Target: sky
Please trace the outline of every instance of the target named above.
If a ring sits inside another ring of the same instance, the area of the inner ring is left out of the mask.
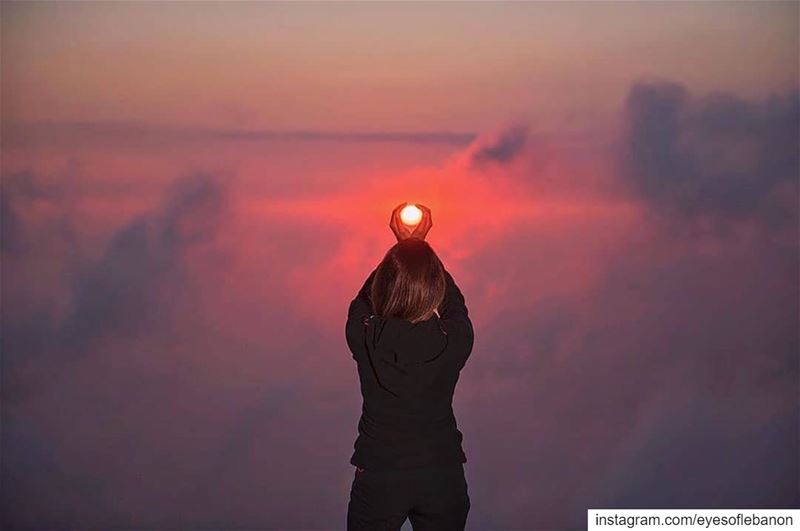
[[[354,468],[349,463],[361,408],[358,374],[343,334],[347,308],[364,280],[395,241],[388,225],[391,209],[403,200],[431,207],[434,225],[427,238],[464,293],[476,333],[473,351],[460,377],[452,407],[464,438],[471,530],[583,529],[588,508],[784,508],[800,506],[798,440],[800,81],[798,2],[734,2],[14,2],[0,3],[0,277],[2,281],[0,499],[3,527],[343,529]]]

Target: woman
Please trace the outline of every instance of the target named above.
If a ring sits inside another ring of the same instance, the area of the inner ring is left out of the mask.
[[[470,505],[463,465],[466,461],[452,407],[453,394],[460,372],[472,351],[474,334],[463,295],[425,238],[432,225],[430,209],[420,204],[424,217],[413,231],[400,222],[401,203],[392,212],[390,226],[398,241],[369,276],[350,306],[345,331],[346,339],[357,365],[363,402],[357,437],[350,463],[356,467],[348,505],[347,530],[399,530],[408,516],[415,531],[426,530],[447,531],[464,529]]]

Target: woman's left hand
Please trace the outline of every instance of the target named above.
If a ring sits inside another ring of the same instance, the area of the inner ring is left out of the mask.
[[[412,230],[403,223],[400,217],[400,212],[408,203],[405,202],[398,205],[392,212],[389,225],[399,242],[412,236]]]

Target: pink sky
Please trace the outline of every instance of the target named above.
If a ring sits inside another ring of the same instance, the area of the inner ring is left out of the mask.
[[[798,4],[777,2],[361,3],[3,3],[2,7],[2,326],[3,458],[0,500],[6,526],[193,527],[342,529],[352,473],[349,461],[361,404],[356,369],[344,340],[345,310],[366,276],[393,243],[388,214],[401,201],[422,202],[434,210],[430,241],[465,293],[476,332],[475,349],[460,378],[453,405],[464,440],[471,500],[469,530],[582,528],[588,507],[797,506],[798,194]]]

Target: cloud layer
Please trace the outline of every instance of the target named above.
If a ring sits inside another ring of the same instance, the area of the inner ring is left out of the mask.
[[[431,242],[464,291],[476,328],[475,351],[462,373],[454,404],[468,459],[472,529],[581,529],[587,507],[785,507],[797,505],[798,259],[798,91],[754,102],[729,93],[696,94],[676,82],[636,82],[626,95],[621,129],[604,138],[534,135],[535,124],[512,123],[463,147],[419,145],[415,162],[365,143],[345,158],[338,144],[299,142],[257,148],[243,139],[200,139],[189,149],[167,140],[135,146],[75,139],[66,147],[9,142],[2,169],[3,417],[0,507],[6,527],[202,527],[342,529],[352,473],[348,463],[360,409],[357,374],[343,336],[346,307],[365,277],[391,244],[387,212],[411,193],[435,210]]]

